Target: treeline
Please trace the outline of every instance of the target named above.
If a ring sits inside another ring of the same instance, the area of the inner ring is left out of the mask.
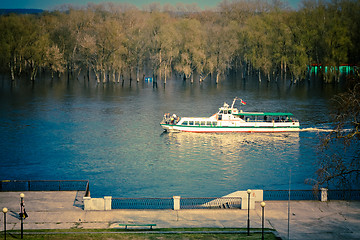
[[[194,81],[194,72],[201,82],[211,75],[217,82],[231,69],[243,69],[243,74],[258,74],[260,80],[263,75],[268,81],[285,74],[295,81],[308,78],[308,66],[314,63],[333,67],[332,76],[326,75],[323,69],[320,73],[326,81],[339,80],[339,72],[336,68],[341,64],[360,64],[360,0],[336,0],[332,2],[318,1],[303,1],[300,9],[296,11],[289,9],[282,1],[248,0],[240,0],[228,1],[224,0],[214,10],[200,10],[194,5],[184,5],[180,8],[169,5],[149,4],[146,9],[141,10],[129,4],[90,4],[81,8],[68,7],[60,10],[33,15],[4,15],[0,17],[0,69],[2,73],[9,74],[13,80],[24,73],[34,80],[40,71],[47,71],[57,75],[66,74],[75,77],[82,73],[90,78],[95,77],[98,82],[119,82],[127,79],[139,81],[144,77],[145,69],[151,69],[155,78],[165,82],[174,71],[178,74]]]

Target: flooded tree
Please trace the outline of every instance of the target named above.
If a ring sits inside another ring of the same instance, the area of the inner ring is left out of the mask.
[[[179,73],[185,77],[186,79],[191,77],[193,82],[193,75],[195,71],[201,72],[205,58],[205,47],[204,32],[199,21],[195,19],[179,19],[176,24],[176,28],[178,33],[177,36],[179,40],[179,53],[177,57],[174,62],[174,69]]]
[[[26,74],[33,81],[39,70],[60,74],[67,72],[69,78],[76,78],[82,73],[93,74],[98,82],[118,82],[126,76],[131,80],[134,75],[138,83],[145,75],[146,69],[152,71],[154,76],[165,81],[173,71],[193,81],[194,75],[199,73],[201,82],[210,74],[215,76],[216,82],[231,69],[245,66],[247,74],[257,74],[260,82],[264,75],[268,81],[289,75],[294,82],[309,78],[309,68],[313,65],[319,66],[319,76],[326,82],[338,82],[340,78],[340,65],[345,64],[357,65],[360,61],[359,1],[345,0],[331,2],[304,0],[299,10],[291,10],[283,1],[249,0],[239,0],[229,1],[223,0],[214,10],[201,10],[196,4],[161,5],[157,3],[147,5],[141,10],[130,4],[117,4],[113,3],[91,4],[80,7],[67,6],[52,12],[47,12],[37,15],[0,15],[0,27],[1,33],[0,46],[2,53],[0,57],[0,71],[10,76],[13,80],[18,76]]]
[[[143,68],[143,65],[145,61],[149,46],[149,41],[147,40],[149,36],[148,23],[149,18],[149,14],[144,14],[137,9],[133,8],[126,11],[118,17],[119,24],[123,27],[125,35],[123,40],[124,44],[124,52],[123,57],[124,63],[124,67],[121,72],[121,76],[125,72],[129,73],[130,82],[132,79],[132,72],[135,72],[137,82],[141,81],[140,80],[140,73]]]
[[[205,66],[202,67],[203,76],[205,77],[209,74],[214,74],[216,77],[216,83],[219,83],[220,76],[226,72],[226,70],[231,68],[236,51],[238,47],[237,30],[237,24],[234,22],[226,23],[228,22],[222,22],[218,23],[212,22],[207,22],[206,31],[206,59]],[[219,17],[218,16],[218,20],[221,21]]]

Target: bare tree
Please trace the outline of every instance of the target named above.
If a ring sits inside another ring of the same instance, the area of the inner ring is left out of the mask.
[[[359,183],[360,171],[360,76],[358,71],[356,75],[351,78],[352,86],[348,91],[337,95],[333,99],[333,112],[332,116],[334,125],[334,129],[328,134],[322,136],[322,143],[320,147],[320,159],[318,163],[317,177],[318,177],[316,185],[332,185],[346,189]]]

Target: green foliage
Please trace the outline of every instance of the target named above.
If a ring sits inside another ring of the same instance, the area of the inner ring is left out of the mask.
[[[125,76],[131,80],[134,73],[138,82],[147,68],[151,68],[154,76],[165,81],[173,70],[187,78],[193,77],[195,72],[201,75],[200,82],[210,75],[216,75],[216,82],[230,69],[245,66],[247,71],[259,74],[259,81],[264,73],[269,81],[276,75],[289,73],[295,81],[306,78],[307,69],[310,64],[318,64],[330,67],[328,73],[320,72],[325,81],[339,80],[338,66],[345,63],[356,64],[360,63],[359,0],[343,0],[331,2],[304,0],[300,9],[296,11],[289,9],[282,1],[223,0],[216,10],[201,11],[194,5],[177,5],[177,8],[165,5],[162,12],[160,4],[149,4],[144,12],[129,4],[115,4],[111,3],[89,4],[82,8],[67,7],[61,11],[46,12],[41,15],[0,15],[0,71],[9,74],[12,79],[22,74],[27,74],[33,81],[39,69],[61,74],[66,71],[76,76],[82,72],[94,73],[98,82],[115,81]]]

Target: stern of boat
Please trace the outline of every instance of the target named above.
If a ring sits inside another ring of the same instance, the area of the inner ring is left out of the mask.
[[[175,114],[165,113],[163,119],[160,123],[160,124],[164,130],[164,131],[171,132],[175,132],[174,126],[180,121],[180,117],[179,117]]]

